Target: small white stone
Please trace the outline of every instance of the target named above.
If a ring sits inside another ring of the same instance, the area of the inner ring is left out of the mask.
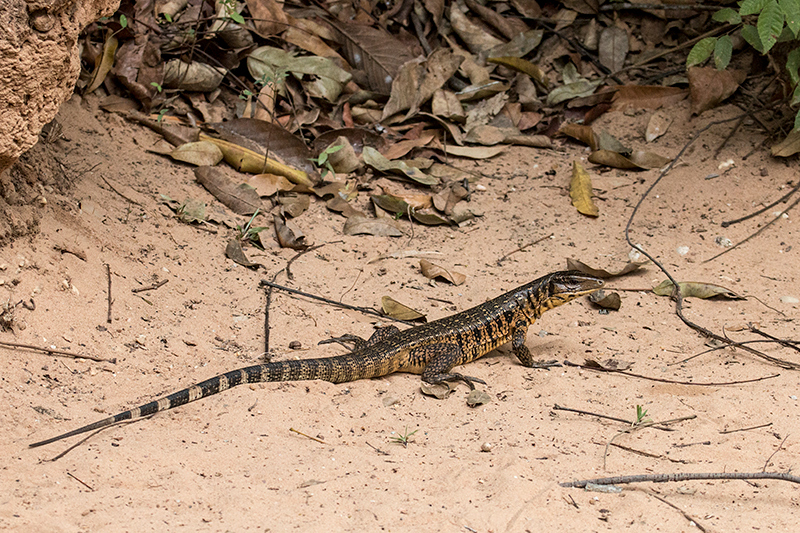
[[[687,246],[679,246],[676,250],[677,253],[682,256],[686,255],[689,251],[689,247]]]
[[[781,297],[780,300],[783,303],[791,304],[795,304],[800,303],[800,299],[796,297],[787,295]]]
[[[488,442],[484,442],[481,446],[481,451],[484,452],[491,452],[493,448],[493,444]]]

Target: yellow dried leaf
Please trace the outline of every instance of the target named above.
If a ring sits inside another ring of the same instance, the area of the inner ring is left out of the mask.
[[[597,217],[599,214],[599,210],[592,200],[592,189],[591,178],[585,169],[579,163],[573,162],[573,171],[570,186],[570,196],[572,203],[580,213],[588,216]]]

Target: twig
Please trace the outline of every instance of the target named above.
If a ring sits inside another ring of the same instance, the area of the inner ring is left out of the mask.
[[[303,292],[298,290],[283,286],[267,280],[261,280],[260,284],[283,290],[290,293],[295,294],[323,302],[334,306],[357,311],[367,314],[377,316],[383,319],[390,320],[403,323],[412,326],[416,325],[412,322],[391,317],[374,310],[374,309],[350,305],[319,296]]]
[[[112,308],[111,279],[111,275],[110,268],[109,264],[106,264],[107,277],[108,283],[107,299],[108,305],[107,303],[108,308],[107,315],[107,323],[112,323]]]
[[[780,203],[785,202],[796,192],[800,189],[800,180],[798,184],[786,194],[777,200],[765,207],[745,216],[729,221],[725,221],[720,224],[724,228],[742,222],[759,215],[767,211]]]
[[[366,442],[366,444],[378,453],[382,455],[390,455],[389,453],[377,448],[368,442]]]
[[[264,315],[264,354],[269,358],[270,340],[269,311],[271,306],[273,290],[272,285],[265,289],[266,297]],[[272,281],[274,283],[281,271],[277,271],[273,276]]]
[[[693,382],[665,379],[636,374],[627,371],[619,370],[609,369],[587,365],[578,364],[565,361],[565,366],[571,366],[594,371],[620,374],[643,379],[658,382],[681,385],[704,386],[723,386],[736,385],[755,382],[775,378],[780,376],[780,374],[774,374],[757,378],[727,382]]]
[[[782,448],[784,444],[788,438],[787,434],[781,442],[779,446],[767,459],[762,469],[762,472],[765,472],[767,467],[772,459]]]
[[[761,425],[744,428],[735,429],[731,430],[727,430],[719,431],[720,434],[729,434],[733,433],[753,430],[771,426],[772,422],[764,424]]]
[[[315,437],[308,435],[290,427],[289,430],[293,432],[322,444],[329,444],[324,441]]]
[[[779,338],[760,330],[751,323],[748,326],[749,330],[754,333],[760,335],[781,345],[785,347],[800,351],[800,346],[796,345],[798,341],[789,341]]]
[[[74,479],[83,485],[91,491],[94,492],[94,488],[89,485],[71,473],[70,472],[66,472],[66,474]]]
[[[4,346],[12,348],[22,348],[42,352],[47,354],[67,356],[76,359],[86,359],[101,362],[108,362],[116,365],[116,358],[108,359],[87,355],[73,353],[52,348],[41,347],[32,345],[17,343],[2,341],[0,341],[0,346]]]
[[[793,208],[800,203],[800,198],[799,198],[789,206],[786,208],[778,215],[768,222],[758,230],[750,235],[745,239],[726,249],[712,257],[701,262],[703,263],[707,263],[714,260],[727,253],[737,248],[741,245],[744,244],[757,236],[773,224],[780,220],[783,215],[787,213]]]
[[[559,410],[577,413],[578,414],[583,414],[614,421],[623,423],[627,425],[631,425],[635,422],[607,415],[604,415],[582,410],[570,408],[562,407],[556,404],[553,408],[553,410]],[[674,431],[673,428],[666,427],[662,425],[660,426],[657,425],[653,428],[665,431]],[[690,417],[695,419],[695,416]]]
[[[795,476],[787,473],[769,472],[743,473],[726,473],[684,473],[662,474],[650,474],[607,477],[559,483],[561,487],[585,488],[587,484],[606,485],[626,484],[644,482],[662,483],[667,482],[678,482],[694,480],[739,480],[762,479],[775,479],[800,484],[800,476]]]
[[[691,523],[696,527],[703,532],[708,531],[700,523],[697,519],[692,516],[682,509],[668,501],[666,499],[652,491],[644,490],[642,491],[655,498],[671,507],[679,512]]]
[[[153,283],[147,286],[135,288],[131,290],[132,293],[136,293],[148,291],[157,289],[169,282],[168,278],[160,281]]]
[[[600,11],[638,10],[644,10],[648,9],[659,10],[673,10],[696,11],[716,11],[720,9],[720,6],[699,4],[683,4],[677,5],[671,4],[655,3],[651,4],[624,2],[614,2],[616,3],[600,6]]]
[[[505,255],[496,261],[499,267],[503,261],[513,254],[522,251],[526,248],[553,237],[555,234],[551,234],[533,241],[523,245]]]
[[[694,142],[701,137],[702,133],[714,126],[737,120],[741,117],[737,116],[726,119],[711,122],[699,130],[681,149],[675,157],[661,172],[658,177],[648,188],[640,198],[633,210],[626,225],[624,233],[626,241],[631,247],[638,250],[655,264],[669,279],[673,284],[674,289],[672,295],[676,303],[675,308],[676,315],[688,326],[707,337],[715,339],[730,345],[734,344],[731,340],[717,334],[691,321],[683,315],[683,298],[678,283],[662,264],[655,259],[651,254],[638,245],[634,245],[630,237],[630,229],[633,221],[640,207],[651,192],[674,167],[677,162]],[[739,344],[742,349],[782,368],[796,370],[800,369],[800,365],[781,360],[749,347]],[[745,114],[748,116],[761,110],[755,110]]]
[[[746,348],[746,344],[767,343],[776,342],[769,340],[749,340],[751,341],[732,342],[728,342],[720,346],[713,347],[691,356],[679,361],[667,364],[667,366],[673,366],[685,363],[704,354],[719,350],[726,348],[732,348],[739,347]],[[786,365],[792,365],[793,363],[775,358],[774,358]]]
[[[128,197],[116,189],[105,177],[101,175],[101,177],[106,184],[108,185],[111,190],[130,203],[138,206],[143,208],[142,204]]]
[[[303,255],[307,253],[319,249],[327,243],[323,243],[318,245],[313,246],[299,252],[288,261],[285,268],[288,280],[292,280],[295,278],[291,272],[291,266],[294,261]]]

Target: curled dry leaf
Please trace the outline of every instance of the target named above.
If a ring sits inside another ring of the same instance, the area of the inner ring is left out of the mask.
[[[237,184],[227,176],[225,171],[217,167],[204,166],[195,168],[196,180],[208,190],[218,200],[236,213],[242,215],[251,215],[261,207],[261,200],[257,192],[250,186],[243,183]]]
[[[619,293],[613,292],[606,293],[604,290],[600,290],[593,293],[588,296],[589,300],[596,305],[605,309],[619,310],[621,306],[621,299]]]
[[[383,296],[381,300],[382,311],[386,315],[399,320],[412,321],[425,321],[425,314],[422,313],[398,302],[389,296]]]
[[[674,120],[673,114],[666,110],[659,110],[651,116],[646,127],[645,138],[647,142],[652,142],[660,136],[664,135]]]
[[[609,150],[598,150],[589,155],[588,159],[591,163],[622,169],[636,169],[641,170],[656,169],[660,168],[669,163],[671,159],[659,155],[648,151],[636,150],[632,151],[628,157],[616,152]]]
[[[115,56],[118,46],[118,40],[109,29],[103,49],[103,53],[96,58],[95,65],[91,80],[85,92],[90,93],[97,89],[105,80],[113,65]]]
[[[448,382],[444,382],[436,384],[429,384],[425,382],[422,382],[421,387],[421,391],[424,395],[437,398],[438,399],[446,399],[456,388]]]
[[[487,63],[493,63],[503,65],[516,71],[526,74],[548,90],[549,87],[549,80],[545,72],[538,66],[527,60],[517,57],[491,57],[486,59]]]
[[[496,156],[505,151],[508,147],[504,145],[487,147],[479,146],[462,146],[447,145],[443,149],[447,154],[462,157],[479,160],[484,159],[488,159]]]
[[[219,163],[223,158],[222,151],[213,143],[206,141],[199,141],[183,144],[174,149],[170,154],[173,159],[198,166],[213,166]]]
[[[223,79],[225,74],[225,69],[214,67],[208,64],[197,61],[193,61],[187,64],[180,59],[173,59],[166,62],[164,66],[164,79],[163,86],[172,89],[178,89],[186,91],[205,92],[209,92],[214,90],[219,86]]]
[[[599,214],[599,210],[592,200],[592,190],[591,179],[588,173],[579,163],[573,161],[573,170],[570,185],[570,196],[572,203],[580,213],[588,216],[597,217]]]
[[[291,223],[286,221],[278,214],[273,215],[277,239],[281,247],[299,250],[304,250],[310,245],[305,242],[305,237],[299,229]]]
[[[463,284],[466,279],[467,275],[454,271],[450,271],[438,265],[431,263],[425,259],[421,259],[420,262],[421,271],[424,276],[429,279],[442,278],[457,286]]]
[[[746,71],[738,69],[729,69],[720,71],[713,67],[690,67],[687,72],[689,83],[692,105],[691,103],[692,114],[699,114],[715,107],[734,93],[747,76]]]
[[[273,174],[265,173],[263,174],[257,174],[248,179],[247,184],[254,188],[260,197],[269,197],[274,195],[278,192],[284,192],[291,191],[295,186],[284,177]]]
[[[343,232],[346,235],[352,235],[367,234],[375,236],[394,237],[398,237],[405,234],[399,227],[399,222],[391,218],[383,218],[379,219],[360,216],[353,216],[348,218],[344,225]]]
[[[310,204],[310,197],[305,194],[294,194],[279,197],[278,202],[282,207],[283,212],[293,218],[295,218],[299,216],[309,208]]]
[[[232,239],[227,244],[225,253],[227,257],[240,265],[249,268],[257,268],[262,265],[252,262],[246,257],[240,241],[236,239]]]
[[[492,397],[488,394],[481,390],[475,389],[470,391],[466,401],[467,405],[474,408],[482,405],[490,403],[492,401]]]
[[[649,261],[637,262],[628,262],[622,269],[615,271],[611,271],[603,269],[599,269],[591,267],[577,259],[567,258],[567,270],[575,270],[586,274],[605,279],[622,276],[635,271],[648,262]]]
[[[362,157],[365,163],[374,168],[382,172],[401,173],[412,180],[425,185],[433,185],[438,183],[438,179],[429,176],[422,172],[419,168],[411,166],[402,161],[390,161],[375,149],[371,147],[364,147],[362,153]]]
[[[700,282],[678,282],[682,297],[692,297],[704,299],[719,297],[727,299],[740,300],[746,299],[728,288],[713,284]],[[673,291],[674,286],[668,278],[654,288],[653,292],[658,295],[665,296],[671,296]]]

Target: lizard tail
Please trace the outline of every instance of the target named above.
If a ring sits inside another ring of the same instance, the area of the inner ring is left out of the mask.
[[[380,376],[380,371],[369,372],[363,359],[347,354],[325,358],[275,362],[247,367],[227,372],[173,393],[159,399],[45,440],[29,444],[30,448],[46,445],[70,437],[106,427],[127,420],[133,420],[177,407],[218,393],[241,384],[265,382],[294,381],[316,379],[339,383],[359,378]]]

